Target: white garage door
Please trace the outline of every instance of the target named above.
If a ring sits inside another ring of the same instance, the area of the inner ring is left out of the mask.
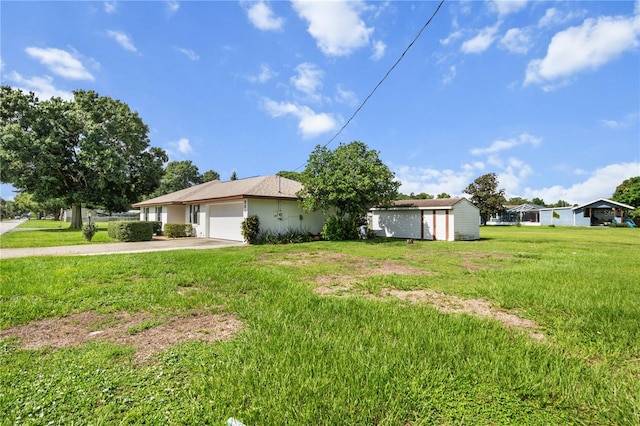
[[[242,202],[236,202],[234,203],[217,204],[209,207],[209,234],[210,238],[218,238],[239,241],[243,241],[241,230],[241,224],[243,220],[243,206]]]

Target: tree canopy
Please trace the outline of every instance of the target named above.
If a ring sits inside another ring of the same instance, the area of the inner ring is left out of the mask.
[[[125,211],[145,194],[151,193],[158,187],[162,173],[162,166],[168,159],[162,148],[149,148],[148,128],[136,112],[132,112],[128,106],[120,101],[101,96],[92,91],[74,90],[74,99],[70,101],[54,98],[40,102],[33,93],[25,94],[20,90],[2,85],[0,101],[0,160],[2,164],[0,179],[3,183],[11,183],[17,190],[30,192],[37,202],[58,197],[73,208],[73,229],[83,226],[80,211],[82,204],[98,207],[114,212]]]
[[[615,191],[612,196],[612,200],[618,202],[622,203],[638,208],[640,207],[640,176],[625,179],[621,184],[617,186]]]
[[[213,170],[208,170],[202,174],[202,182],[208,182],[221,179],[219,173]]]
[[[505,198],[505,189],[498,189],[498,181],[496,173],[489,173],[479,177],[472,183],[465,188],[463,192],[471,196],[470,201],[479,208],[482,224],[485,225],[488,219],[494,214],[504,210]]]
[[[302,208],[307,211],[314,211],[319,210],[329,214],[335,214],[337,218],[343,218],[347,215],[351,217],[360,219],[373,206],[386,204],[396,197],[400,182],[395,180],[395,175],[380,159],[376,150],[370,150],[363,142],[355,141],[348,144],[340,144],[334,151],[318,145],[310,155],[306,169],[299,175],[303,188],[298,194],[302,200]]]
[[[203,177],[199,172],[198,167],[189,160],[185,160],[183,161],[172,161],[167,163],[158,188],[151,196],[154,197],[170,193],[196,185],[203,182]]]

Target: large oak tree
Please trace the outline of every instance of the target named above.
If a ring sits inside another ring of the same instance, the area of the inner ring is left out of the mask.
[[[31,193],[37,201],[59,197],[72,207],[72,228],[82,227],[81,208],[82,204],[98,207],[114,212],[125,211],[145,194],[152,193],[158,186],[163,173],[162,165],[168,160],[166,153],[160,148],[149,148],[148,128],[136,112],[132,112],[126,104],[108,97],[100,96],[96,92],[79,90],[74,92],[74,99],[70,101],[54,98],[40,102],[33,93],[24,94],[21,90],[2,85],[0,103],[0,160],[2,164],[0,171],[0,181],[10,183],[19,190]]]
[[[470,200],[480,211],[480,216],[483,225],[486,225],[487,220],[494,214],[504,210],[505,198],[505,189],[498,189],[498,181],[496,173],[488,173],[477,178],[462,191],[472,196]]]
[[[368,209],[374,206],[387,204],[397,196],[397,191],[401,183],[395,179],[395,175],[380,159],[376,150],[370,150],[363,142],[355,141],[348,144],[340,144],[334,151],[318,145],[310,155],[306,168],[298,177],[304,188],[297,194],[301,199],[302,208],[306,211],[314,211],[319,210],[333,215],[338,222],[348,222],[354,225],[365,216]]]

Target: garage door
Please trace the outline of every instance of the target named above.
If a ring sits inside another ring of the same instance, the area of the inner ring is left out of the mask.
[[[212,205],[209,208],[209,234],[210,238],[218,238],[239,241],[243,241],[241,230],[241,224],[243,220],[243,206],[242,202],[229,203]]]

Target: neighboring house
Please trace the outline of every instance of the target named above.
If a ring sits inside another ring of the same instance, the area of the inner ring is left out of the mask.
[[[223,182],[215,180],[134,204],[134,208],[140,208],[140,221],[161,221],[163,226],[167,223],[191,223],[195,230],[196,236],[240,241],[244,240],[241,231],[241,225],[244,219],[254,214],[259,217],[261,231],[285,232],[288,228],[299,229],[315,234],[320,233],[326,218],[321,212],[305,213],[299,205],[296,193],[303,187],[299,182],[275,175],[271,175]]]
[[[546,208],[540,205],[527,203],[528,204],[505,206],[505,209],[501,212],[494,215],[487,221],[487,225],[513,225],[517,224],[539,226],[540,224],[540,210]]]
[[[425,240],[444,240],[448,241],[479,240],[479,209],[465,198],[399,200],[393,202],[391,207],[380,207],[371,209],[369,213],[369,227],[377,236]]]
[[[104,222],[126,220],[137,220],[141,213],[137,210],[132,210],[125,212],[110,214],[102,210],[83,208],[81,210],[82,219],[84,223],[89,221],[89,214],[91,214],[91,222]],[[71,222],[72,218],[72,209],[66,209],[63,213],[63,221],[67,222]]]
[[[620,223],[624,222],[629,219],[629,210],[635,210],[633,206],[628,205],[603,198],[601,198],[576,207],[546,208],[540,210],[540,222],[544,225],[569,226],[592,226],[607,225],[613,221]]]

